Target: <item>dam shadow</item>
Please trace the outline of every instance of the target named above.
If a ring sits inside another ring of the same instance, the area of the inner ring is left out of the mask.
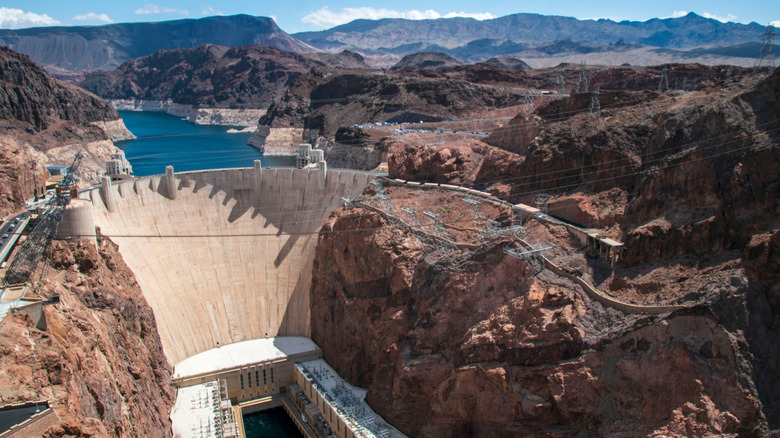
[[[325,178],[319,171],[251,168],[192,172],[158,176],[125,188],[118,188],[125,182],[109,187],[107,198],[118,206],[110,212],[102,202],[92,202],[97,222],[104,234],[116,242],[154,311],[166,354],[173,365],[192,355],[221,345],[268,336],[291,335],[310,336],[310,291],[313,262],[321,226],[348,191],[360,193],[374,176],[363,172],[331,170]],[[166,193],[167,187],[176,191],[172,194]]]

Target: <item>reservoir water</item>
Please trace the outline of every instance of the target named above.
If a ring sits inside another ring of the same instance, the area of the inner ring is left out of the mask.
[[[178,117],[160,112],[120,111],[119,113],[128,129],[138,138],[134,140],[117,142],[117,146],[124,150],[127,158],[130,162],[135,176],[144,176],[164,173],[166,165],[173,165],[176,172],[221,168],[252,167],[254,160],[260,159],[264,166],[295,166],[295,157],[263,157],[259,150],[247,144],[251,134],[245,133],[228,133],[230,126],[196,125]]]

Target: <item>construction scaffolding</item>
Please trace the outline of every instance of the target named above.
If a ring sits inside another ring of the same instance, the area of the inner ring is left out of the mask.
[[[20,247],[9,267],[3,280],[4,285],[28,283],[32,275],[36,270],[44,252],[56,234],[65,206],[69,203],[74,191],[77,178],[76,175],[83,156],[82,152],[78,152],[62,181],[57,185],[57,196],[50,199],[44,207],[44,211],[38,217],[34,227]]]
[[[56,234],[65,207],[52,202],[39,217],[33,229],[22,244],[10,265],[3,280],[4,285],[19,284],[27,283],[37,268],[39,262],[46,248]]]

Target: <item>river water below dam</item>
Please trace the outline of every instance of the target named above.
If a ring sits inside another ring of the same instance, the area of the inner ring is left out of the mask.
[[[303,438],[303,436],[298,430],[283,408],[279,407],[263,411],[247,414],[243,416],[246,438]]]
[[[132,167],[135,176],[145,176],[165,173],[166,165],[173,165],[176,172],[222,168],[252,167],[254,160],[261,159],[263,166],[295,166],[295,157],[263,157],[259,150],[247,144],[251,134],[247,133],[228,133],[230,126],[197,125],[163,112],[118,111],[126,126],[138,139],[118,142],[117,146],[123,150]]]

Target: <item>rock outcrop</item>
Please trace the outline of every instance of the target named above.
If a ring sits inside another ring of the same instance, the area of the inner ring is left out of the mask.
[[[470,249],[435,249],[416,236],[432,227],[417,227],[415,232],[373,210],[357,208],[333,213],[322,230],[315,260],[312,293],[312,338],[323,347],[324,358],[351,383],[368,388],[367,400],[373,408],[406,434],[423,437],[444,436],[582,436],[589,435],[664,436],[765,435],[768,430],[744,332],[749,328],[746,309],[732,304],[749,300],[752,286],[741,269],[707,276],[709,283],[698,291],[706,297],[698,308],[657,316],[626,315],[589,299],[576,283],[533,262],[508,255],[504,250],[510,241],[498,238]],[[469,228],[480,228],[474,212],[453,193],[385,187],[397,213],[405,206],[419,211],[437,205],[439,219],[455,242],[465,243]],[[560,262],[577,263],[591,275],[584,261],[577,262],[570,256],[578,244],[556,228],[529,222],[529,238],[544,239],[556,247],[548,256]],[[482,216],[503,221],[499,212],[483,206]]]
[[[392,65],[391,70],[410,69],[440,70],[450,68],[461,65],[461,63],[449,56],[443,53],[433,52],[420,52],[412,54],[406,56],[393,66]]]
[[[43,278],[42,295],[59,299],[43,306],[45,330],[37,329],[27,312],[19,311],[5,319],[0,327],[0,392],[4,404],[47,398],[59,420],[59,425],[49,429],[45,436],[138,436],[161,437],[170,436],[169,412],[173,404],[175,392],[170,383],[171,369],[163,352],[154,317],[132,273],[124,263],[113,242],[100,238],[97,248],[93,242],[53,242],[47,252],[50,268]]]
[[[168,102],[198,108],[267,109],[273,101],[281,97],[290,82],[299,75],[324,64],[309,59],[299,54],[268,47],[255,46],[227,47],[212,45],[203,45],[196,48],[165,50],[126,62],[113,71],[91,73],[79,85],[106,99]]]
[[[102,173],[104,166],[103,162],[116,150],[111,141],[132,138],[132,134],[126,129],[117,112],[104,100],[75,86],[54,79],[27,57],[0,47],[0,137],[0,184],[4,189],[0,204],[0,215],[5,215],[21,207],[25,200],[33,198],[33,188],[40,195],[47,177],[45,165],[70,165],[76,153],[82,151],[86,156],[82,168],[84,175]]]

